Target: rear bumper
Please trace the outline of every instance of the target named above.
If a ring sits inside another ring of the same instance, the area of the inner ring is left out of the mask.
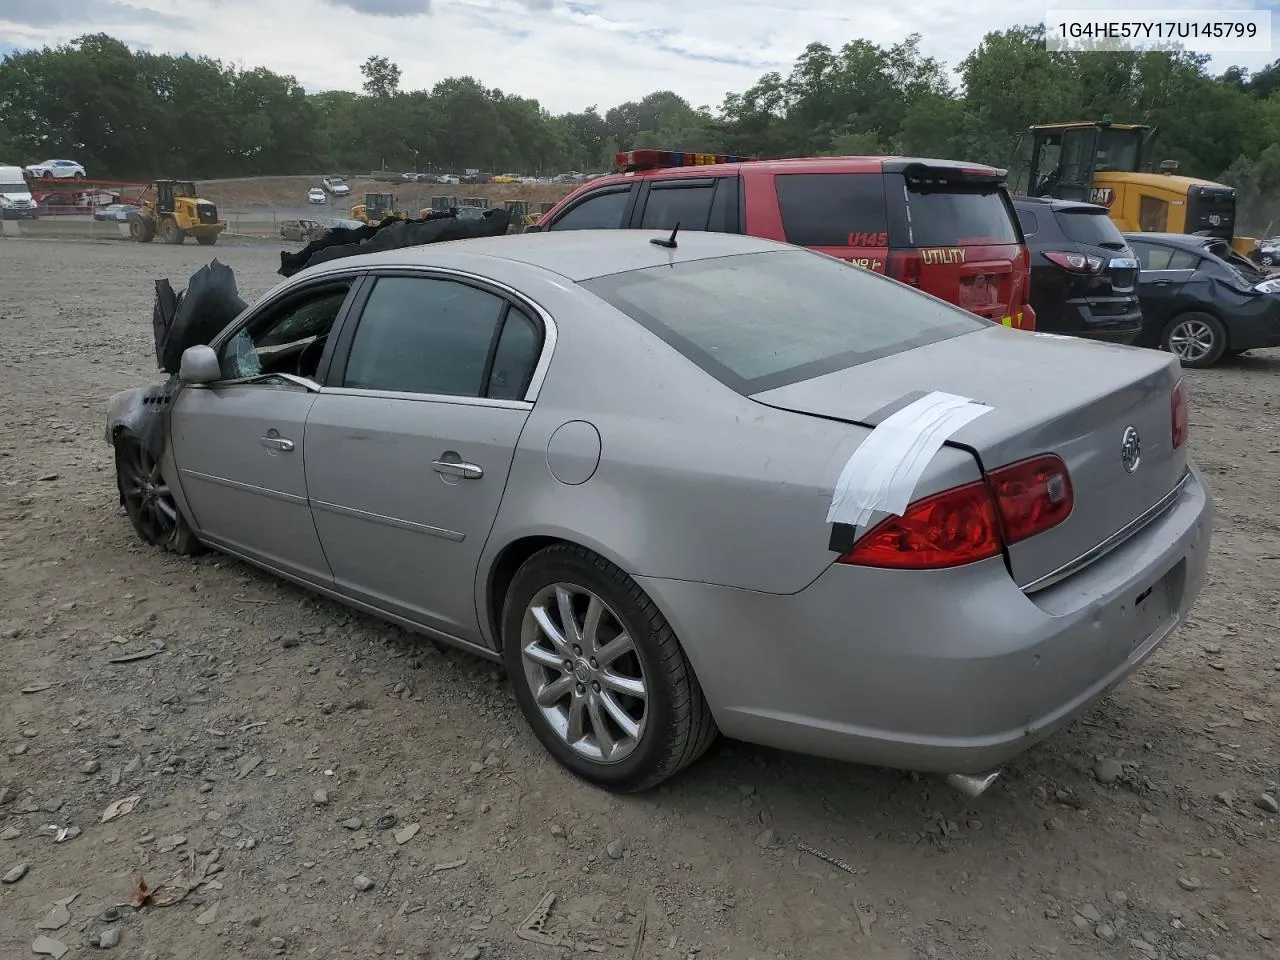
[[[1210,539],[1211,497],[1195,469],[1170,509],[1115,550],[1063,582],[1029,596],[1015,586],[1000,558],[951,571],[912,573],[832,566],[800,594],[781,596],[673,580],[638,578],[680,635],[722,731],[728,736],[789,750],[875,765],[942,773],[978,773],[1001,765],[1080,713],[1143,662],[1184,618],[1203,586]]]
[[[1056,309],[1042,311],[1040,329],[1046,332],[1055,332],[1113,343],[1130,344],[1136,341],[1142,332],[1143,317],[1137,297],[1129,298],[1085,299],[1063,301]]]
[[[1233,317],[1228,324],[1228,338],[1231,350],[1242,350],[1271,348],[1280,346],[1280,304],[1277,309],[1258,317]]]

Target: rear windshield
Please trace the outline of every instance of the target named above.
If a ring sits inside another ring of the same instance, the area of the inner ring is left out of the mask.
[[[989,187],[969,187],[957,185],[921,186],[908,181],[907,199],[910,239],[907,245],[915,247],[966,246],[993,244],[1015,244],[1020,242],[1002,189]]]
[[[1119,250],[1126,246],[1125,240],[1107,213],[1100,211],[1072,211],[1058,211],[1057,220],[1064,234],[1070,239],[1078,243],[1104,247]]]
[[[742,255],[656,267],[610,275],[583,282],[582,286],[641,324],[722,383],[743,394],[752,394],[988,327],[988,322],[874,273],[822,254],[794,250]]]

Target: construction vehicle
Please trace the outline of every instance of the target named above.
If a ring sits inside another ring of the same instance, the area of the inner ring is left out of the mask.
[[[139,210],[129,217],[130,237],[137,242],[149,244],[158,234],[166,244],[182,244],[188,236],[194,236],[200,245],[214,245],[219,234],[227,229],[227,221],[219,219],[216,206],[213,202],[199,198],[195,185],[192,181],[155,180],[144,189],[139,197]]]
[[[1121,232],[1164,232],[1209,235],[1228,241],[1236,251],[1245,254],[1254,249],[1257,239],[1235,236],[1236,190],[1220,183],[1176,175],[1177,161],[1161,161],[1158,173],[1144,167],[1144,154],[1154,134],[1148,125],[1112,123],[1104,120],[1033,125],[1030,129],[1032,142],[1027,194],[1093,203],[1105,207]]]
[[[351,207],[351,218],[361,221],[369,225],[375,225],[390,217],[400,219],[409,219],[409,213],[395,209],[395,196],[390,193],[366,193],[363,203],[356,204]]]

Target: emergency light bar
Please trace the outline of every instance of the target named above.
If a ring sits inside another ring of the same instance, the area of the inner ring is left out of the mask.
[[[705,153],[681,152],[645,148],[615,153],[615,165],[629,171],[633,170],[687,166],[738,163],[754,161],[756,157]]]

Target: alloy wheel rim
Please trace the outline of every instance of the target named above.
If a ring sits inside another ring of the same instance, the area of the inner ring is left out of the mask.
[[[1214,333],[1207,323],[1197,320],[1190,320],[1177,324],[1170,336],[1170,349],[1182,360],[1196,362],[1208,356],[1213,348],[1215,338]]]
[[[131,443],[125,454],[121,480],[126,509],[149,541],[154,544],[168,543],[177,533],[178,512],[170,490],[160,471],[160,464],[138,443]]]
[[[523,618],[520,643],[525,674],[537,708],[556,735],[579,756],[601,763],[618,763],[633,753],[645,734],[648,714],[647,679],[633,639],[616,613],[592,591],[573,583],[559,582],[540,590],[529,602]]]

